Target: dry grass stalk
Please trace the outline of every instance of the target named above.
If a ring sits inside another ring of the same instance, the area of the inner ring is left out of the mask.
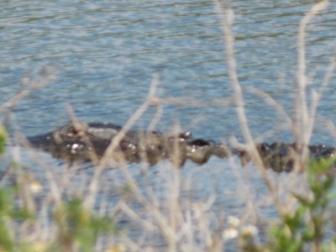
[[[305,14],[299,25],[297,48],[298,52],[297,86],[297,96],[295,110],[296,108],[295,120],[295,124],[293,130],[295,141],[299,145],[300,149],[299,156],[296,160],[295,169],[299,171],[302,171],[306,165],[307,159],[309,154],[308,151],[308,146],[313,131],[314,125],[315,112],[317,108],[316,99],[311,108],[311,113],[309,110],[309,106],[307,102],[307,97],[306,90],[308,85],[309,85],[306,72],[306,45],[305,41],[306,37],[306,30],[308,25],[316,15],[328,7],[329,1],[325,0],[317,3],[313,5],[309,12]],[[327,85],[325,83],[322,87]]]
[[[28,77],[22,78],[21,83],[22,81],[23,87],[15,96],[14,96],[9,99],[0,106],[0,113],[7,113],[12,109],[21,101],[26,97],[30,95],[32,91],[42,88],[48,85],[52,82],[57,78],[57,70],[50,66],[43,66],[45,67],[41,68],[36,79],[33,79]]]
[[[150,86],[149,92],[146,100],[128,120],[123,127],[113,139],[112,139],[110,144],[106,150],[103,157],[102,157],[97,165],[96,165],[94,174],[88,188],[88,194],[85,200],[85,204],[88,208],[92,208],[94,200],[96,196],[98,186],[98,182],[101,175],[103,171],[111,162],[111,158],[114,154],[120,142],[125,136],[126,134],[131,128],[141,117],[145,113],[149,106],[156,104],[156,98],[155,96],[158,84],[159,84],[159,80],[158,76],[154,76]]]
[[[223,30],[224,34],[225,49],[228,72],[230,83],[233,90],[233,94],[236,108],[236,111],[240,126],[243,136],[246,142],[246,150],[250,155],[253,162],[259,170],[266,185],[273,196],[274,202],[280,213],[281,211],[281,206],[277,196],[276,189],[273,184],[271,180],[269,179],[265,168],[256,146],[255,142],[250,131],[246,115],[243,95],[242,88],[239,81],[237,71],[237,65],[235,56],[234,43],[234,36],[232,32],[232,28],[234,16],[233,10],[229,8],[219,0],[215,0],[215,1],[220,18],[221,22],[221,26]]]
[[[170,169],[169,174],[165,179],[169,185],[164,193],[165,201],[160,200],[158,195],[153,191],[145,195],[129,170],[127,164],[117,164],[125,178],[127,185],[131,188],[133,200],[141,204],[145,212],[145,218],[128,204],[127,200],[121,199],[109,213],[113,216],[120,212],[127,215],[130,219],[140,224],[144,229],[144,237],[148,236],[145,232],[161,234],[167,246],[167,251],[223,251],[225,240],[223,236],[225,225],[219,225],[218,230],[212,227],[210,221],[211,215],[208,211],[213,207],[214,197],[210,197],[207,202],[197,202],[192,199],[182,199],[181,192],[184,181],[179,169]],[[237,109],[237,114],[246,143],[245,147],[250,152],[254,162],[260,170],[262,176],[279,210],[277,194],[277,190],[265,172],[262,161],[256,148],[254,139],[248,125],[244,107],[243,92],[237,74],[237,69],[234,51],[234,37],[232,33],[232,12],[216,0],[221,19],[225,37],[226,55],[229,75],[234,94],[233,99],[229,99],[225,102],[216,104],[220,106],[226,106],[235,101]],[[147,99],[131,117],[117,136],[112,141],[104,157],[100,161],[94,157],[96,165],[93,176],[88,182],[88,189],[83,190],[84,199],[87,207],[93,209],[100,186],[99,182],[103,171],[110,163],[110,159],[121,140],[139,118],[153,105],[157,106],[157,112],[147,130],[154,129],[163,113],[162,104],[174,104],[180,106],[188,106],[187,102],[179,99],[159,99],[155,96],[159,78],[153,78]],[[305,29],[312,17],[325,8],[327,0],[314,6],[301,23],[299,45],[304,45],[300,48],[299,57],[298,80],[298,90],[300,94],[296,125],[292,128],[310,126],[301,133],[297,133],[297,139],[309,140],[312,132],[318,103],[324,90],[330,81],[335,67],[335,60],[330,64],[319,92],[314,94],[310,110],[306,100],[305,56],[304,51]],[[40,167],[44,167],[48,180],[51,185],[51,195],[44,202],[44,207],[42,211],[48,212],[48,206],[62,202],[64,193],[71,187],[70,178],[74,176],[74,171],[64,172],[64,177],[59,180],[53,175],[51,167],[45,167],[45,164],[39,163]],[[285,111],[268,95],[257,90],[252,90],[277,110],[280,115],[285,118],[288,125],[293,125],[292,121]],[[156,249],[145,244],[140,242],[127,237],[125,246],[132,251],[153,251]],[[28,91],[21,92],[14,98],[10,100],[1,107],[0,111],[8,110],[16,105],[19,100],[28,95]],[[43,226],[39,228],[39,233],[44,235],[46,240],[52,235],[52,227]],[[192,102],[189,106],[204,106],[204,104],[197,102]],[[72,121],[76,124],[77,118],[70,112]],[[20,153],[13,153],[14,157]],[[302,117],[298,112],[303,112]],[[242,185],[247,184],[242,180]]]

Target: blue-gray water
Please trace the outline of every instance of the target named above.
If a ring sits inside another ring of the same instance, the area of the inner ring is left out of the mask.
[[[1,101],[9,100],[21,86],[20,79],[46,65],[51,65],[57,69],[58,79],[48,86],[38,91],[20,103],[14,114],[18,125],[27,134],[41,133],[67,121],[66,105],[72,105],[77,116],[86,121],[108,121],[123,124],[146,97],[153,74],[160,74],[159,96],[163,97],[174,96],[187,96],[208,103],[215,99],[230,97],[232,91],[227,76],[222,35],[218,17],[212,1],[93,1],[41,1],[1,1],[0,6],[0,79]],[[236,52],[240,80],[244,88],[255,87],[270,94],[290,112],[295,94],[296,49],[298,25],[305,12],[312,6],[312,1],[234,1],[235,20]],[[240,136],[234,109],[224,107],[184,108],[166,105],[159,129],[165,129],[178,120],[184,128],[190,128],[198,135],[211,138],[225,138],[231,135]],[[307,41],[308,75],[314,78],[311,85],[318,86],[327,66],[335,52],[336,26],[335,3],[331,3],[329,7],[313,21]],[[278,120],[273,109],[269,109],[261,99],[246,92],[246,103],[251,125],[256,134],[272,129]],[[321,114],[335,122],[334,78],[321,106]],[[274,139],[286,137],[286,132],[275,132]],[[314,141],[323,142],[327,140],[320,134]],[[153,114],[151,109],[143,121],[150,120]]]
[[[71,105],[78,117],[86,121],[102,121],[123,124],[145,99],[154,74],[158,74],[160,79],[158,95],[162,97],[191,97],[207,104],[216,99],[231,97],[232,91],[227,76],[222,29],[213,1],[201,0],[85,1],[60,0],[56,1],[14,0],[0,2],[0,103],[6,101],[22,88],[21,79],[26,76],[36,76],[38,71],[45,66],[51,66],[57,70],[57,79],[44,88],[36,91],[19,103],[12,115],[13,123],[27,135],[43,133],[68,121],[67,106]],[[297,34],[299,22],[315,1],[303,0],[270,1],[266,0],[238,0],[231,3],[235,14],[234,32],[236,37],[235,47],[240,81],[245,91],[246,105],[252,131],[257,135],[272,129],[281,122],[274,110],[268,107],[263,100],[247,91],[251,87],[265,91],[291,113],[295,92],[297,57]],[[169,129],[174,122],[180,122],[183,128],[190,129],[198,136],[217,140],[234,136],[241,136],[234,109],[230,107],[181,107],[170,105],[166,107],[157,129]],[[327,9],[313,20],[313,25],[308,25],[307,50],[308,74],[311,79],[311,88],[318,87],[335,52],[336,38],[336,4],[333,0]],[[184,171],[192,170],[200,193],[229,191],[234,188],[233,181],[221,180],[227,172],[216,168],[210,173],[201,167],[195,169],[189,168]],[[320,115],[336,124],[335,78],[333,78],[320,106]],[[313,138],[313,142],[326,143],[335,142],[320,123]],[[286,131],[276,131],[269,139],[289,140],[291,135]],[[144,126],[150,121],[155,111],[151,108],[137,125]],[[219,168],[222,162],[216,159],[212,165]],[[235,203],[219,197],[218,202]],[[208,186],[217,184],[215,189]],[[197,177],[198,172],[203,175]]]

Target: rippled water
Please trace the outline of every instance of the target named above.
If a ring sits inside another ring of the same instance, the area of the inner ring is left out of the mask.
[[[16,0],[4,1],[0,1],[0,103],[8,100],[22,87],[21,78],[35,75],[44,66],[53,66],[57,71],[57,79],[41,90],[35,91],[15,108],[13,116],[16,125],[27,135],[43,133],[68,121],[67,106],[71,105],[78,117],[86,121],[102,121],[123,124],[145,99],[154,73],[160,76],[158,95],[162,97],[187,97],[197,99],[206,105],[217,99],[230,97],[232,92],[227,75],[222,31],[217,13],[212,1],[203,0],[83,1],[60,0],[56,1]],[[252,86],[268,93],[290,112],[295,95],[296,51],[298,25],[304,14],[315,1],[303,0],[270,1],[266,0],[238,0],[231,3],[235,14],[234,32],[236,37],[235,45],[239,77],[245,92],[246,104],[252,130],[257,135],[272,129],[280,120],[274,110],[265,105],[264,101],[249,91]],[[168,129],[176,120],[185,128],[193,130],[194,135],[214,139],[220,139],[240,135],[234,109],[230,107],[203,106],[199,107],[182,107],[170,105],[165,107],[158,129]],[[335,52],[336,38],[336,4],[333,0],[327,10],[313,20],[313,25],[309,25],[307,43],[308,74],[311,79],[311,87],[318,87]],[[191,174],[199,188],[194,190],[200,195],[215,191],[224,192],[236,190],[233,180],[221,180],[228,172],[216,158],[207,167],[213,168],[209,174],[204,167],[186,168],[184,172]],[[335,77],[333,78],[320,107],[321,116],[336,123]],[[323,143],[333,141],[319,122],[313,141]],[[276,130],[270,139],[289,139],[290,135],[287,130],[282,131]],[[139,123],[139,127],[148,124],[156,110],[150,109]],[[241,204],[230,200],[234,195],[228,199],[219,197],[218,202],[226,201],[230,204]],[[215,188],[209,186],[217,184]]]
[[[58,79],[47,87],[35,92],[18,106],[15,115],[19,125],[26,134],[39,133],[61,124],[67,120],[66,106],[70,104],[80,118],[90,121],[111,121],[122,125],[146,97],[153,74],[160,74],[159,96],[163,97],[174,96],[187,96],[208,103],[215,99],[229,96],[233,93],[227,80],[222,33],[213,1],[120,1],[112,3],[108,1],[45,1],[41,2],[31,1],[1,1],[0,6],[0,52],[1,58],[0,67],[1,101],[8,99],[20,88],[20,79],[45,65],[52,65],[58,70]],[[239,75],[244,88],[254,87],[266,91],[287,108],[291,108],[294,91],[296,59],[296,38],[299,21],[314,1],[234,1],[236,46]],[[166,106],[160,128],[167,128],[176,120],[181,122],[183,127],[193,129],[198,135],[215,138],[239,135],[239,128],[232,108],[206,106],[202,108],[186,108]],[[313,21],[314,26],[309,26],[308,48],[309,76],[314,77],[312,85],[318,85],[335,50],[336,23],[335,4],[331,3],[328,9]],[[271,129],[277,120],[272,109],[268,109],[260,98],[246,92],[246,102],[252,128],[257,133]],[[330,89],[321,106],[323,115],[334,121],[334,84]],[[282,137],[282,132],[276,132],[275,139]],[[144,121],[149,120],[153,113],[149,112]]]

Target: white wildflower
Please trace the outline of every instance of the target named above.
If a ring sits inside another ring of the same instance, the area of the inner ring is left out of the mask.
[[[41,184],[37,181],[32,181],[29,185],[29,187],[30,191],[34,194],[40,193],[42,190],[43,189]]]
[[[229,228],[229,229],[224,230],[222,236],[224,240],[229,240],[234,239],[238,236],[238,232],[237,230],[233,228]]]
[[[237,217],[233,216],[229,216],[228,219],[228,224],[232,227],[238,227],[240,223],[240,221]]]

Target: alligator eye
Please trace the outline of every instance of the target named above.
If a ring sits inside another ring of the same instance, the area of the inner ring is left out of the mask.
[[[202,147],[200,146],[206,146],[210,145],[210,142],[202,139],[196,139],[190,142],[191,145]]]
[[[74,127],[70,127],[67,132],[66,135],[70,137],[73,136],[74,136],[78,134],[78,130]]]

